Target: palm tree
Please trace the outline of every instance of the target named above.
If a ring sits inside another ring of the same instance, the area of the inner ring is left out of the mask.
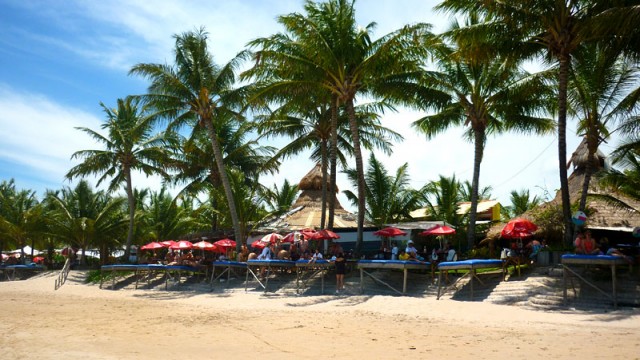
[[[235,81],[235,70],[238,65],[238,58],[234,59],[222,67],[215,64],[207,46],[207,34],[203,28],[194,32],[188,32],[175,36],[175,62],[173,66],[158,64],[137,64],[130,70],[130,74],[140,75],[152,81],[147,94],[140,97],[155,108],[169,123],[169,129],[178,130],[186,126],[194,132],[206,131],[212,147],[215,162],[225,194],[236,238],[238,244],[245,240],[240,225],[235,200],[230,181],[226,170],[219,131],[223,124],[239,122],[242,118],[238,112],[242,105],[243,91],[233,88]]]
[[[58,240],[70,245],[77,246],[81,249],[81,262],[85,262],[85,250],[93,245],[100,248],[101,261],[105,264],[109,253],[108,249],[121,245],[118,241],[126,231],[128,222],[125,210],[126,199],[122,197],[115,197],[109,196],[103,191],[94,191],[86,180],[80,180],[75,188],[66,187],[59,192],[47,192],[46,202],[51,205],[51,232]]]
[[[611,136],[607,125],[627,115],[631,109],[624,105],[632,101],[633,92],[629,92],[638,82],[638,69],[619,54],[608,52],[602,46],[594,45],[582,46],[573,59],[570,74],[570,88],[568,92],[568,100],[579,117],[577,132],[585,134],[588,153],[588,157],[585,168],[585,176],[578,210],[584,211],[590,182],[594,167],[595,155],[601,142]]]
[[[365,175],[366,191],[366,203],[367,201],[366,214],[367,220],[379,227],[392,222],[396,222],[410,218],[409,213],[418,207],[421,198],[419,193],[409,187],[410,178],[408,172],[408,164],[406,163],[396,170],[395,176],[391,176],[383,165],[378,161],[372,152],[369,159],[369,166]],[[345,172],[352,183],[356,185],[358,177],[355,169],[349,169]],[[346,190],[345,193],[348,199],[354,204],[358,203],[357,196],[350,191]]]
[[[321,98],[332,97],[332,122],[337,123],[337,105],[344,105],[349,120],[358,180],[358,230],[355,253],[359,253],[362,245],[366,195],[363,162],[355,106],[356,96],[367,95],[373,99],[386,99],[384,106],[414,97],[409,91],[415,88],[412,83],[419,74],[419,66],[416,57],[423,52],[422,43],[418,40],[428,30],[428,26],[421,24],[401,29],[373,41],[370,35],[376,23],[369,24],[363,28],[358,27],[355,18],[354,1],[342,0],[331,0],[322,3],[306,2],[304,7],[306,15],[295,13],[279,17],[279,21],[285,28],[286,32],[255,40],[249,45],[261,48],[255,54],[256,66],[245,74],[265,83],[258,95],[268,94],[268,98],[286,98],[298,93],[322,94]],[[331,157],[335,159],[337,141],[332,141],[331,146]],[[331,184],[334,184],[335,170],[331,169]],[[332,131],[338,128],[333,124]]]
[[[531,197],[529,189],[523,189],[519,191],[514,190],[510,192],[510,197],[511,205],[509,206],[502,207],[502,212],[503,216],[507,219],[511,219],[515,217],[519,216],[527,211],[532,209],[536,207],[540,204],[542,200],[537,196]]]
[[[83,161],[68,171],[66,177],[71,180],[76,177],[81,177],[93,174],[99,175],[97,186],[111,177],[108,188],[111,193],[124,185],[128,200],[129,214],[129,226],[125,251],[125,258],[129,257],[134,232],[136,207],[132,181],[132,172],[139,171],[147,176],[158,174],[167,177],[164,167],[168,165],[168,158],[163,133],[154,134],[151,117],[147,116],[134,98],[129,97],[124,99],[117,99],[117,108],[112,109],[101,103],[107,118],[101,127],[109,133],[105,136],[89,128],[81,127],[77,128],[90,136],[98,143],[103,145],[105,149],[85,150],[77,151],[72,155],[72,159],[79,158]]]
[[[414,126],[430,138],[454,126],[468,126],[466,137],[474,143],[474,166],[472,184],[471,203],[467,233],[467,240],[469,248],[473,247],[475,240],[475,227],[479,189],[480,167],[488,134],[498,134],[508,131],[543,134],[553,129],[552,120],[537,116],[545,110],[548,88],[540,76],[533,76],[501,59],[486,60],[474,58],[472,52],[465,48],[447,47],[443,45],[436,55],[438,70],[425,72],[427,85],[443,93],[449,100],[445,106],[438,108],[435,114],[426,116],[414,122]]]
[[[332,140],[332,111],[330,105],[307,104],[300,101],[291,101],[267,116],[261,118],[258,128],[261,134],[266,138],[281,136],[287,136],[293,140],[274,155],[274,160],[295,155],[307,149],[311,149],[311,160],[321,164],[323,177],[322,186],[322,203],[321,228],[326,228],[327,182],[328,153],[329,143],[337,141],[336,159],[343,169],[347,169],[347,155],[353,155],[353,149],[348,120],[344,111],[339,112],[338,117],[336,140]],[[356,108],[358,127],[363,147],[368,150],[379,149],[389,156],[391,153],[392,141],[399,141],[403,139],[401,135],[380,125],[379,116],[372,111],[371,106],[363,105]],[[329,221],[331,228],[333,223],[331,214]],[[333,214],[333,208],[329,212]]]
[[[178,195],[198,196],[204,192],[209,194],[217,188],[221,187],[222,182],[219,170],[215,162],[211,142],[208,135],[202,132],[195,132],[189,139],[178,136],[172,147],[176,167],[180,170],[172,179],[172,183],[184,186]],[[250,175],[245,177],[248,186],[256,187],[261,185],[252,180],[262,173],[275,171],[280,163],[272,158],[275,148],[268,146],[260,146],[257,140],[246,140],[252,129],[248,123],[237,124],[227,123],[219,126],[218,131],[218,137],[221,141],[222,151],[224,157],[225,169],[235,168],[244,173]],[[212,223],[207,225],[213,230],[218,230],[219,223],[218,216],[214,215],[211,219]],[[209,196],[213,208],[219,208],[217,196]],[[224,195],[220,200],[226,203]]]
[[[573,240],[571,216],[571,206],[567,175],[566,138],[567,92],[571,59],[582,44],[604,40],[616,42],[620,49],[638,52],[637,46],[632,46],[630,41],[638,39],[638,29],[637,24],[640,20],[640,8],[637,1],[629,1],[625,3],[582,0],[535,0],[513,1],[487,0],[481,2],[470,0],[445,0],[436,8],[459,14],[483,14],[489,22],[462,29],[453,34],[459,39],[473,43],[490,36],[493,43],[498,45],[497,51],[514,58],[531,59],[541,55],[557,63],[558,159],[562,204],[565,227],[565,243],[570,244]],[[489,58],[494,55],[488,46],[476,43],[475,46],[482,49]]]
[[[461,190],[461,201],[466,202],[471,202],[473,191],[473,187],[472,183],[467,180],[461,183],[460,192]],[[492,190],[493,190],[491,186],[487,186],[478,189],[478,201],[487,200],[491,200],[492,194]]]
[[[419,191],[422,195],[423,201],[429,217],[434,220],[441,220],[458,227],[462,222],[462,216],[458,214],[458,210],[459,204],[462,200],[462,184],[458,181],[454,174],[451,178],[440,175],[439,180],[430,182],[424,185]]]
[[[46,231],[47,220],[43,206],[38,200],[34,191],[26,189],[20,190],[16,189],[13,178],[9,182],[3,181],[0,185],[0,236],[3,240],[3,245],[5,240],[21,249],[21,262],[25,259],[23,248],[27,245],[29,240],[34,241],[38,236]]]
[[[174,199],[167,191],[164,185],[159,191],[150,193],[149,197],[148,204],[143,205],[143,212],[140,219],[141,227],[145,229],[145,233],[141,235],[144,241],[161,241],[175,239],[182,235],[190,233],[197,229],[195,225],[195,221],[192,216],[193,209],[190,207],[191,201],[182,201],[180,197]]]
[[[292,204],[296,201],[299,190],[296,185],[291,185],[286,178],[279,189],[275,183],[273,188],[265,188],[263,196],[270,212],[275,216],[282,215],[291,209]]]

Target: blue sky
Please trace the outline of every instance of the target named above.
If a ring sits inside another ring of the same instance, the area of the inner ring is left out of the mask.
[[[258,1],[159,1],[3,0],[0,4],[0,22],[2,29],[0,46],[0,180],[15,179],[18,188],[34,189],[41,196],[45,190],[74,185],[64,179],[64,174],[77,162],[69,160],[74,151],[97,148],[93,141],[73,127],[84,126],[98,131],[104,118],[99,102],[113,107],[118,98],[145,92],[147,84],[143,79],[128,76],[129,68],[138,63],[172,63],[173,35],[204,26],[210,35],[210,48],[217,62],[225,63],[244,48],[248,41],[281,31],[275,19],[278,15],[301,11],[303,2],[299,0]],[[516,189],[530,189],[533,194],[554,193],[559,186],[556,136],[536,137],[509,134],[488,139],[481,171],[481,186],[492,186],[494,196],[504,204],[509,204],[509,192]],[[429,141],[411,129],[411,123],[420,117],[420,112],[400,111],[382,115],[383,124],[402,134],[406,141],[395,145],[393,155],[376,154],[391,173],[408,161],[412,187],[418,188],[441,175],[471,180],[474,148],[461,137],[462,129],[453,129]],[[374,39],[408,23],[425,22],[433,24],[435,32],[444,29],[448,22],[446,14],[435,14],[432,8],[439,2],[420,0],[361,0],[356,3],[358,21],[364,25],[373,21],[378,23]],[[281,184],[285,177],[295,184],[313,167],[306,153],[284,163],[279,175],[262,178],[266,185]],[[134,178],[134,186],[159,189],[160,180],[139,175]],[[574,134],[575,124],[569,121],[568,157],[580,141]],[[338,175],[338,184],[341,190],[352,189],[345,176]],[[353,209],[344,196],[339,197],[343,205]],[[607,154],[611,151],[612,144],[601,149]]]

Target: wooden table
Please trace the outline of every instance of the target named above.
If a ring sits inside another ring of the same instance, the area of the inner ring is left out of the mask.
[[[477,275],[477,270],[484,268],[501,268],[503,272],[503,279],[504,277],[504,268],[502,260],[494,259],[469,259],[469,260],[450,262],[442,262],[438,264],[439,275],[438,280],[438,290],[437,299],[439,299],[442,293],[455,286],[456,283],[466,277],[470,277],[470,299],[473,299],[474,283],[474,278],[482,284],[484,284]],[[442,285],[443,281],[442,282],[443,273],[447,272],[450,270],[468,270],[468,273],[459,278],[452,284],[448,286],[441,292]]]
[[[567,304],[567,282],[569,273],[573,274],[585,283],[612,300],[615,309],[617,309],[616,275],[616,267],[620,265],[628,265],[628,262],[622,256],[602,255],[588,255],[566,254],[561,256],[561,262],[563,269],[563,296],[565,307]],[[612,284],[611,294],[601,289],[592,282],[582,276],[571,266],[575,265],[580,266],[587,266],[598,265],[609,266],[611,270]]]
[[[377,282],[386,286],[400,295],[406,295],[408,271],[410,269],[423,270],[427,270],[431,269],[431,264],[428,262],[393,260],[360,260],[356,263],[359,270],[360,268],[360,275],[361,293],[364,293],[364,276],[365,274]],[[369,272],[370,269],[381,270],[390,270],[394,269],[403,271],[403,280],[402,291],[398,290],[389,284],[376,277],[372,272]]]

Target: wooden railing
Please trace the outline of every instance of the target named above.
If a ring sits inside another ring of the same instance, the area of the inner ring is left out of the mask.
[[[55,290],[59,289],[66,281],[69,272],[71,267],[71,262],[70,258],[67,258],[63,267],[58,276],[58,277],[55,282]]]

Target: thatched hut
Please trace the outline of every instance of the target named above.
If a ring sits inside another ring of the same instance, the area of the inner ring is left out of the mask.
[[[269,222],[265,227],[281,231],[299,230],[306,228],[320,228],[322,211],[322,169],[319,163],[301,179],[298,186],[301,193],[289,212]],[[335,196],[335,207],[334,228],[357,228],[357,220],[355,215],[345,210],[338,200],[336,195],[338,191],[337,185],[331,192],[327,181],[328,196]]]
[[[627,242],[632,239],[631,232],[635,226],[640,226],[640,201],[625,196],[600,186],[596,177],[592,177],[589,185],[586,210],[588,217],[585,227],[591,230],[598,237],[607,237],[615,242]],[[562,240],[563,225],[562,214],[561,194],[558,190],[554,199],[527,212],[521,216],[535,222],[540,228],[535,235],[540,238],[546,238],[552,243],[561,244]],[[582,192],[588,155],[586,141],[583,140],[571,157],[567,165],[568,169],[573,164],[573,170],[568,179],[568,184],[571,202],[575,205],[579,202]],[[606,156],[599,150],[595,155],[593,166],[594,173],[607,168]],[[490,228],[487,234],[487,241],[500,239],[500,232],[505,223],[497,223]],[[623,207],[610,200],[606,197],[617,199],[629,206]]]

